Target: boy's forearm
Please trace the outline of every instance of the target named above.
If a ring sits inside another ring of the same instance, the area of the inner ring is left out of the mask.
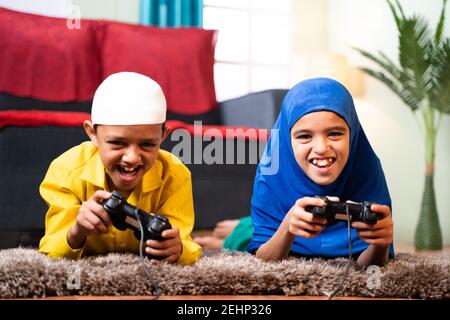
[[[256,255],[259,258],[265,261],[275,261],[283,259],[287,257],[290,251],[290,249],[294,240],[295,236],[289,232],[289,226],[288,222],[289,218],[289,212],[282,222],[280,226],[274,235],[264,244],[257,250]]]
[[[75,223],[70,229],[67,234],[67,241],[69,245],[72,249],[78,249],[84,246],[84,244],[86,240],[86,235],[85,235],[81,232],[79,230],[76,224]]]
[[[369,245],[368,248],[361,253],[357,260],[358,265],[362,266],[377,265],[383,265],[387,263],[389,255],[389,246],[383,246]]]

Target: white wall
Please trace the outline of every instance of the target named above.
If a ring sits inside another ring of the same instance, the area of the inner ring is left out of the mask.
[[[50,16],[59,17],[66,17],[68,13],[68,9],[72,1],[73,0],[38,0],[40,1],[32,0],[0,0],[0,6],[19,11]]]
[[[139,0],[38,0],[0,0],[0,6],[6,7],[15,10],[32,13],[58,17],[65,17],[72,12],[72,5],[80,9],[81,18],[96,19],[105,19],[133,23],[138,23],[139,19]]]
[[[293,0],[293,33],[294,41],[293,46],[294,56],[298,54],[302,54],[306,52],[326,51],[328,45],[327,40],[327,18],[326,14],[327,10],[327,0]]]
[[[407,106],[385,86],[373,78],[367,78],[365,97],[356,101],[358,114],[368,136],[384,167],[393,202],[395,240],[413,242],[415,229],[420,209],[421,198],[424,184],[424,137],[413,114]],[[351,62],[358,65],[374,66],[353,51],[350,46],[359,47],[374,53],[381,50],[397,62],[397,52],[398,32],[387,3],[379,0],[327,0],[327,28],[328,50],[348,54]],[[435,187],[441,228],[445,243],[450,245],[450,118],[447,114],[443,119],[437,139],[435,179]],[[430,22],[433,32],[438,20],[442,4],[440,0],[401,0],[406,14],[418,13],[424,16]],[[450,5],[447,4],[447,22],[444,33],[448,38],[450,35]]]
[[[139,8],[140,0],[108,0],[104,1],[92,0],[72,0],[73,4],[80,8],[81,16],[82,18],[95,19],[105,19],[118,21],[132,23],[138,23],[139,19]]]

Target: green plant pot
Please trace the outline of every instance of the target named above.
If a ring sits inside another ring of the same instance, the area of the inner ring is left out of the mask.
[[[435,196],[433,175],[426,175],[425,184],[425,189],[424,189],[421,207],[421,211],[415,233],[415,246],[417,251],[436,250],[442,250],[442,239],[440,226],[436,203]]]

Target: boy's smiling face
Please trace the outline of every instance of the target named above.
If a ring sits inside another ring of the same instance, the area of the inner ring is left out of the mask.
[[[330,184],[336,180],[343,169],[349,157],[350,131],[346,122],[339,116],[333,112],[327,111],[320,111],[307,114],[300,118],[293,126],[291,130],[291,143],[296,160],[306,175],[316,183],[320,185],[326,185]]]
[[[85,124],[85,128],[93,143],[98,148],[100,157],[106,170],[109,180],[110,188],[128,194],[135,188],[142,179],[145,174],[152,166],[157,158],[160,145],[167,136],[169,132],[168,127],[162,132],[162,124],[146,125],[98,125],[95,131],[92,124],[88,120]]]

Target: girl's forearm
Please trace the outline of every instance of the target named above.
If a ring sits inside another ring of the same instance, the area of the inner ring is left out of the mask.
[[[281,260],[287,257],[290,251],[290,249],[294,240],[295,236],[289,232],[289,219],[290,214],[288,213],[285,217],[277,230],[273,236],[264,244],[257,250],[256,255],[259,258],[265,261],[274,261]]]
[[[381,266],[387,263],[389,255],[389,246],[380,246],[372,245],[373,244],[369,245],[367,249],[361,253],[357,260],[358,265],[362,266],[377,265]]]

